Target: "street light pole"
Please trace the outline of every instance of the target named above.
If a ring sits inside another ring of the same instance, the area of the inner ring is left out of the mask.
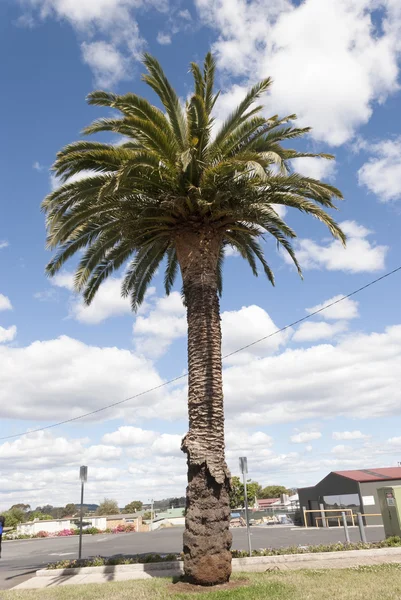
[[[251,536],[249,522],[248,502],[247,489],[246,475],[248,472],[247,461],[247,457],[240,457],[239,459],[240,469],[242,473],[243,477],[244,493],[245,507],[245,511],[247,531],[248,543],[249,555],[251,558],[252,554],[251,541]]]
[[[80,561],[82,557],[82,544],[83,522],[83,513],[84,491],[84,484],[87,480],[87,474],[88,470],[87,466],[81,466],[80,469],[81,491],[80,515],[80,522],[79,545],[79,550],[78,557]]]

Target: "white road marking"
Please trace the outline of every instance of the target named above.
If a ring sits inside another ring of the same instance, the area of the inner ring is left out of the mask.
[[[49,556],[64,556],[77,554],[74,552],[70,552],[72,553],[50,553]]]

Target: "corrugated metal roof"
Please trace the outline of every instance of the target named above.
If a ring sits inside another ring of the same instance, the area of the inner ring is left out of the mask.
[[[379,481],[385,481],[392,480],[401,479],[401,467],[388,467],[386,468],[377,468],[356,470],[338,471],[334,471],[334,474],[339,475],[358,482]]]

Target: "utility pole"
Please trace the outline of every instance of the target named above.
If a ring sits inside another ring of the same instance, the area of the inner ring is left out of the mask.
[[[248,503],[247,490],[247,486],[246,475],[248,472],[247,461],[247,457],[240,457],[239,460],[240,469],[243,476],[244,493],[245,507],[245,511],[247,531],[249,555],[251,558],[252,554],[251,543],[251,538],[249,522]]]
[[[80,522],[79,545],[79,555],[78,557],[80,561],[82,557],[82,543],[83,521],[83,513],[84,491],[84,484],[87,480],[88,466],[81,466],[80,469],[81,491],[80,517]]]

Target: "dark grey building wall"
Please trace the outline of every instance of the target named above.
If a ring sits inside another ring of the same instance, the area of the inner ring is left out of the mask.
[[[331,473],[315,486],[306,488],[302,488],[298,490],[301,513],[304,506],[308,510],[314,510],[319,509],[319,505],[324,496],[331,496],[353,494],[357,494],[360,498],[359,485],[356,481]],[[307,516],[308,526],[315,526],[315,517],[319,517],[320,513],[308,513]]]
[[[389,486],[401,485],[401,480],[390,480],[360,483],[334,473],[330,473],[320,482],[316,486],[298,489],[301,512],[303,507],[310,509],[319,509],[319,504],[324,496],[331,496],[353,494],[358,494],[361,504],[361,511],[365,514],[380,514],[380,508],[377,490],[382,487]],[[382,525],[382,520],[381,516],[364,517],[366,525]],[[307,517],[309,526],[315,525],[315,517],[320,516],[319,513],[308,513]],[[369,504],[372,496],[374,500],[374,504]]]
[[[359,488],[358,483],[352,480],[345,477],[340,476],[334,473],[330,473],[329,475],[325,477],[322,481],[318,483],[315,487],[319,496],[334,495],[357,494],[359,493]]]
[[[372,482],[360,482],[360,489],[363,505],[362,512],[365,514],[380,514],[380,507],[377,490],[383,487],[401,485],[401,480],[384,480],[386,481]],[[382,516],[375,517],[365,517],[366,525],[382,525]],[[369,501],[373,495],[374,501],[374,505],[369,505]],[[364,498],[367,503],[364,502]]]

